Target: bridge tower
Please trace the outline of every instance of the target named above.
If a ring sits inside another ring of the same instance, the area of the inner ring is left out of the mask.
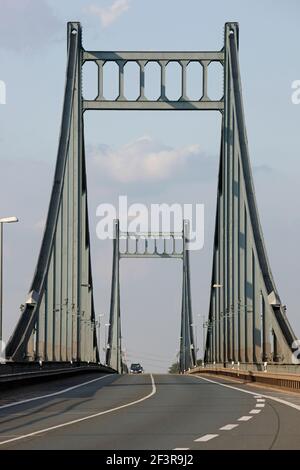
[[[87,189],[84,146],[82,89],[82,59],[81,28],[79,23],[68,23],[68,52],[65,91],[60,134],[55,172],[47,218],[40,251],[29,295],[18,323],[8,343],[6,351],[8,358],[17,361],[32,360],[47,361],[89,361],[94,362],[99,360],[96,335],[91,266],[87,198]]]
[[[212,276],[205,359],[208,363],[225,364],[235,362],[257,365],[263,362],[284,363],[292,363],[292,344],[296,338],[287,318],[285,308],[282,303],[275,285],[267,255],[259,218],[250,163],[243,105],[238,51],[239,45],[239,31],[237,23],[227,23],[225,27],[224,50],[224,108],[222,119],[221,149],[219,171]]]
[[[122,373],[124,369],[124,365],[122,362],[122,347],[120,304],[120,260],[128,258],[142,259],[173,259],[182,260],[182,296],[181,319],[181,326],[179,354],[179,368],[181,372],[186,371],[196,365],[196,352],[194,340],[190,280],[189,255],[188,245],[189,235],[189,226],[188,221],[183,221],[183,227],[181,232],[136,232],[120,231],[120,225],[119,220],[116,220],[114,226],[113,255],[112,281],[111,294],[110,323],[106,359],[107,365]]]

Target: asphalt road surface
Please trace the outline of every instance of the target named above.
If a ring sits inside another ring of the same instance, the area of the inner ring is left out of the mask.
[[[210,376],[205,377],[172,375],[105,375],[89,374],[40,384],[28,385],[0,393],[0,450],[11,449],[104,449],[109,450],[228,449],[300,449],[300,398],[296,395],[264,389]]]

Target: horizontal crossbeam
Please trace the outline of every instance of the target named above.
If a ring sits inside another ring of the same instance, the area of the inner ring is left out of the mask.
[[[183,231],[177,232],[155,232],[151,231],[147,232],[124,232],[120,231],[119,234],[119,238],[122,239],[130,238],[137,239],[141,238],[158,239],[158,238],[169,239],[173,238],[178,239],[183,239]]]
[[[221,62],[224,60],[224,51],[215,51],[211,52],[207,51],[200,52],[196,51],[186,52],[179,52],[171,51],[167,52],[147,51],[117,51],[113,52],[107,51],[83,51],[83,56],[82,58],[83,62],[100,60],[105,61],[177,61],[203,61],[201,60]]]
[[[223,101],[174,101],[153,101],[145,100],[129,101],[124,99],[115,101],[103,100],[83,100],[83,109],[86,110],[170,110],[202,110],[223,111],[224,107]]]
[[[172,52],[159,52],[155,51],[141,52],[131,51],[127,52],[93,51],[95,52],[82,51],[82,65],[86,62],[93,62],[97,65],[98,83],[98,89],[97,96],[91,100],[83,100],[83,110],[181,110],[213,110],[222,111],[224,107],[223,98],[216,100],[209,95],[209,85],[210,77],[209,68],[211,63],[224,64],[224,52]],[[169,62],[178,65],[181,69],[180,97],[176,100],[168,100],[168,81],[166,77]],[[160,69],[160,92],[157,99],[149,99],[146,92],[145,85],[148,76],[147,63],[157,64]],[[114,63],[117,67],[117,74],[116,81],[118,88],[118,95],[113,99],[106,99],[104,87],[104,79],[107,63]],[[139,70],[136,80],[139,91],[138,98],[127,100],[125,89],[127,63],[136,64]],[[201,67],[198,84],[199,88],[199,100],[190,99],[188,87],[188,67],[190,63],[198,63]]]
[[[141,253],[131,253],[133,254],[127,253],[123,253],[125,254],[120,253],[119,257],[122,258],[166,258],[183,259],[183,253],[174,254],[170,254],[162,253],[161,254],[157,253],[145,253],[147,254]]]

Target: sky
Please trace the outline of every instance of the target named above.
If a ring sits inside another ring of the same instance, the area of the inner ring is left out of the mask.
[[[0,216],[17,215],[20,223],[4,227],[4,337],[8,338],[20,313],[19,307],[24,301],[31,282],[40,245],[50,195],[58,142],[65,77],[66,57],[66,21],[80,21],[83,28],[83,47],[88,50],[221,50],[223,43],[224,22],[238,20],[240,27],[240,62],[249,146],[259,210],[270,262],[279,292],[296,335],[300,336],[300,320],[298,312],[299,219],[299,138],[300,106],[292,103],[292,82],[300,78],[299,53],[299,23],[300,5],[297,0],[281,1],[192,0],[0,0],[0,81],[6,85],[6,104],[0,104]],[[85,112],[85,131],[93,273],[96,313],[102,315],[102,345],[108,320],[112,255],[111,241],[99,241],[96,236],[96,208],[101,203],[117,202],[118,195],[127,194],[130,202],[154,203],[158,202],[205,203],[205,247],[191,256],[192,298],[198,345],[201,349],[203,319],[207,316],[210,284],[221,120],[218,112]],[[181,269],[177,260],[121,260],[121,299],[123,340],[129,362],[141,362],[148,371],[164,372],[175,359],[179,348],[181,285]],[[84,96],[88,98],[95,94],[95,70],[90,66],[83,69]],[[209,92],[218,97],[222,81],[220,70],[211,70],[209,77]],[[177,95],[179,71],[171,67],[166,71],[170,97]],[[109,69],[104,87],[108,96],[114,96],[114,69]],[[156,93],[157,70],[152,68],[146,88],[150,96]],[[129,96],[135,94],[134,79],[136,70],[130,68],[125,71],[132,83],[126,90]],[[191,70],[189,87],[196,96],[197,69]],[[149,172],[149,158],[155,158],[157,171]]]

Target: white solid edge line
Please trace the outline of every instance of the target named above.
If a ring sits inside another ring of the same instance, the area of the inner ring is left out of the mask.
[[[253,397],[257,396],[257,392],[252,392],[247,390],[241,389],[238,387],[233,386],[222,383],[200,376],[191,374],[190,377],[194,377],[197,378],[216,384],[224,387],[229,388],[248,394],[255,396]],[[259,396],[261,397],[272,400],[290,407],[300,411],[300,406],[282,399],[269,395],[265,395],[263,394]]]
[[[39,396],[38,397],[34,397],[19,401],[3,405],[0,406],[0,410],[3,409],[23,404],[42,399],[51,397],[56,396],[81,387],[86,385],[103,379],[110,376],[113,376],[113,374],[107,374],[99,378],[93,379],[67,388],[59,391]]]
[[[194,440],[194,442],[206,442],[214,438],[220,436],[217,434],[207,434],[203,436],[201,436],[201,437]]]
[[[107,410],[90,415],[80,418],[67,422],[57,425],[46,428],[26,434],[16,437],[0,442],[0,445],[2,445],[20,440],[38,435],[47,432],[65,427],[70,425],[75,424],[107,414],[133,405],[137,404],[146,400],[155,394],[156,394],[156,387],[153,376],[154,375],[150,374],[152,387],[152,391],[144,397],[129,403]]]

